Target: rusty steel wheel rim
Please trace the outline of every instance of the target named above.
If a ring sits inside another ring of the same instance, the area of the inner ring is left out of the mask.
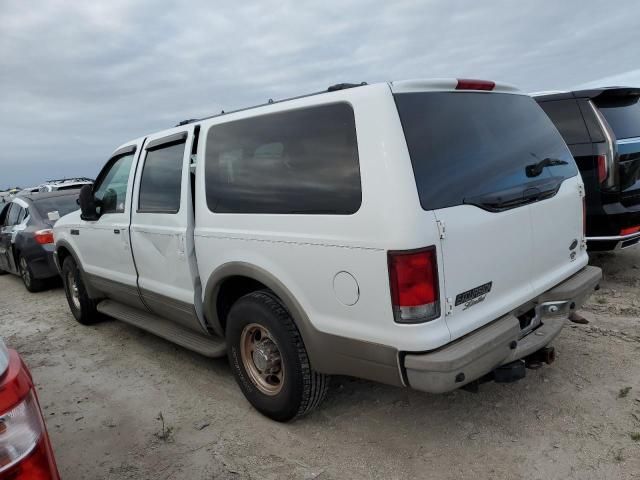
[[[277,395],[282,389],[285,376],[285,372],[279,348],[268,329],[256,323],[244,327],[240,340],[241,357],[243,365],[253,384],[264,394],[270,396]]]

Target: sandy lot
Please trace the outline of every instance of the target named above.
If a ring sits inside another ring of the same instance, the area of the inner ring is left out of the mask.
[[[0,332],[10,346],[20,351],[34,376],[63,479],[314,479],[406,478],[613,479],[640,478],[640,439],[632,434],[640,431],[640,248],[593,257],[592,262],[605,270],[606,282],[582,313],[591,321],[588,325],[569,324],[555,343],[558,359],[554,365],[529,372],[527,378],[513,385],[486,384],[477,395],[460,391],[439,397],[347,378],[335,378],[328,399],[317,412],[293,424],[280,425],[263,418],[250,407],[238,389],[225,360],[212,361],[122,323],[113,320],[91,327],[79,326],[71,317],[61,288],[38,294],[28,294],[17,277],[0,277]]]

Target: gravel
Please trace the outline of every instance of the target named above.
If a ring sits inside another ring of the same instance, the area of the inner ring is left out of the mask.
[[[580,313],[590,321],[588,325],[569,324],[555,343],[558,358],[553,365],[529,371],[526,378],[512,385],[485,384],[477,394],[458,391],[443,395],[431,395],[343,377],[335,377],[327,401],[313,414],[291,424],[277,424],[261,416],[250,407],[236,385],[226,360],[210,360],[115,320],[84,328],[73,320],[60,287],[38,294],[29,294],[16,276],[0,276],[0,330],[8,345],[20,352],[33,373],[62,478],[69,479],[385,479],[421,478],[630,479],[640,476],[640,442],[633,439],[640,430],[640,247],[611,254],[594,255],[591,261],[606,271],[602,287]]]

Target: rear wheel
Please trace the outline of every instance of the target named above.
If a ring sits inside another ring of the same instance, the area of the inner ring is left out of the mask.
[[[45,281],[34,278],[30,267],[25,257],[20,256],[18,261],[19,273],[25,286],[28,291],[33,293],[41,291],[45,288],[46,284]]]
[[[245,396],[254,407],[263,414],[277,421],[288,421],[308,413],[317,407],[323,401],[328,389],[329,377],[312,370],[301,336],[291,317],[280,301],[272,293],[265,291],[257,291],[246,295],[238,300],[231,309],[228,316],[226,333],[229,361],[235,377]]]
[[[74,317],[79,323],[86,325],[95,323],[100,319],[96,307],[96,303],[88,295],[84,286],[80,272],[73,258],[69,257],[64,260],[62,270],[62,276],[65,293],[69,306]]]

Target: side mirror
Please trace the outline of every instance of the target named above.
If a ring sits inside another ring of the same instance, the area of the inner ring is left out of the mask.
[[[99,217],[96,200],[93,194],[93,189],[92,185],[86,185],[81,188],[79,195],[78,202],[80,206],[81,212],[81,219],[87,221],[96,221]]]

